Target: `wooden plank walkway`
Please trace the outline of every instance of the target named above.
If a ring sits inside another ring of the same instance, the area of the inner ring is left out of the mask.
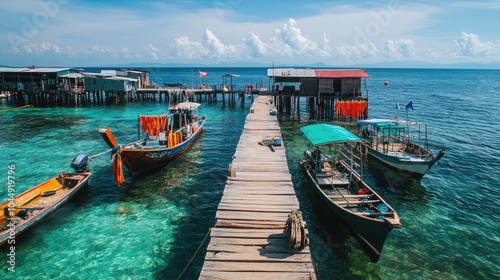
[[[274,151],[269,147],[257,144],[267,136],[281,136],[280,126],[275,115],[274,117],[268,112],[276,107],[269,103],[271,96],[258,96],[253,103],[245,122],[243,131],[238,144],[230,167],[225,189],[216,214],[216,223],[210,234],[211,239],[208,246],[204,264],[199,279],[316,279],[309,246],[298,252],[294,252],[288,249],[288,234],[284,233],[286,222],[291,211],[299,209],[299,204],[295,194],[288,167],[284,146],[275,146]]]

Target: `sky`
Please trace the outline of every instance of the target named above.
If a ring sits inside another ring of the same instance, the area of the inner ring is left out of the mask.
[[[428,65],[456,67],[467,63],[486,67],[500,66],[500,33],[497,29],[500,24],[500,1],[401,1],[397,0],[359,1],[288,0],[284,1],[240,0],[207,0],[203,1],[115,0],[106,1],[88,0],[10,0],[0,3],[0,65],[23,67],[32,65],[50,67],[104,66],[134,64],[164,64],[209,65],[254,63],[264,65],[324,65],[335,67],[399,65],[409,67]]]

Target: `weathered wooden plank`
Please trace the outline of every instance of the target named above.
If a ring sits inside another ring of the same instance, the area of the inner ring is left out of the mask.
[[[252,220],[257,221],[261,220],[266,221],[286,221],[288,217],[288,213],[265,213],[253,212],[231,211],[216,211],[216,219],[220,218],[225,219],[236,219],[238,218],[242,220]]]
[[[256,205],[252,204],[232,203],[223,203],[221,202],[218,207],[219,212],[220,211],[224,210],[233,211],[245,211],[266,212],[285,213],[289,213],[293,210],[297,210],[288,206],[272,205]]]
[[[271,239],[273,243],[277,245],[275,246],[288,246],[288,239],[280,238],[282,239],[254,238],[241,238],[221,237],[212,237],[210,243],[219,244],[237,245],[244,246],[267,246],[270,242]]]
[[[228,181],[227,180],[226,185],[237,186],[251,186],[249,187],[256,186],[267,186],[271,187],[278,186],[289,186],[293,188],[293,185],[291,181],[289,182],[279,182],[267,184],[260,182],[232,182]]]
[[[285,229],[286,225],[285,223],[281,222],[263,223],[260,221],[257,222],[253,221],[230,220],[229,220],[219,219],[216,222],[215,226],[220,227],[225,227],[245,229]],[[245,222],[253,222],[251,223],[243,223]]]
[[[229,189],[225,189],[223,193],[226,194],[230,195],[234,193],[236,194],[234,195],[253,195],[251,194],[260,195],[293,195],[295,194],[293,189],[266,189],[268,190],[262,189],[231,189],[227,188]]]
[[[235,197],[231,196],[223,196],[223,197],[220,202],[229,203],[253,204],[258,205],[278,205],[294,207],[298,207],[299,205],[297,199],[293,197],[288,198],[290,199],[283,200],[281,199],[277,200],[271,197],[268,198],[264,200],[256,199],[250,197],[246,197],[242,199],[236,196]],[[296,210],[297,208],[293,209]]]
[[[287,238],[287,236],[282,230],[276,229],[264,229],[260,230],[256,229],[243,229],[221,228],[212,228],[210,232],[210,236],[221,237],[235,237],[248,236],[248,238]]]
[[[224,271],[233,272],[244,271],[267,272],[297,272],[314,271],[314,268],[311,262],[293,263],[284,262],[280,263],[278,262],[272,263],[266,263],[258,262],[260,263],[250,262],[224,262],[209,260],[205,262],[208,271]],[[233,277],[229,279],[245,279],[241,278]],[[275,279],[270,277],[264,277],[264,279]]]
[[[254,279],[259,280],[265,279],[282,280],[307,280],[316,279],[315,275],[310,272],[250,272],[234,271],[236,272],[218,271],[202,271],[199,279],[207,280],[212,279],[222,280],[223,279],[241,279],[250,280]]]
[[[238,171],[237,169],[236,176],[237,177],[245,176],[262,177],[266,177],[270,179],[272,179],[274,177],[278,177],[289,178],[289,180],[291,180],[291,176],[289,173],[277,171],[270,170],[262,172],[246,171]]]
[[[236,177],[230,177],[229,180],[234,181],[244,181],[263,182],[285,182],[290,181],[290,180],[289,176],[282,176],[275,178],[261,178],[253,176],[238,176],[238,173]]]
[[[258,197],[261,197],[261,195],[253,195],[239,196],[235,195],[231,196],[226,195],[221,202],[228,202],[226,201],[244,204],[249,204],[254,203],[255,200],[258,200]],[[288,199],[280,198],[282,205],[285,205],[298,206],[298,202],[297,199],[292,196],[289,196]],[[267,197],[261,202],[257,202],[258,204],[265,205],[277,205],[277,203],[272,203],[278,199],[271,197],[273,196],[265,195]]]
[[[275,263],[276,262],[285,262],[302,263],[306,262],[311,261],[310,254],[279,253],[272,253],[274,252],[266,253],[265,252],[259,253],[239,253],[217,252],[212,252],[208,251],[206,254],[205,260],[224,261],[238,261]]]
[[[239,165],[235,165],[237,173],[242,172],[262,172],[271,173],[271,172],[288,173],[289,169],[287,165],[280,165],[274,166],[271,168],[267,165],[263,165],[245,164],[241,164]]]
[[[261,183],[257,184],[252,184],[255,182],[237,182],[234,184],[228,184],[227,183],[226,188],[236,190],[246,190],[244,189],[251,190],[255,190],[264,189],[262,190],[271,189],[279,190],[284,189],[295,189],[288,183],[290,182],[285,182],[282,184],[277,183],[269,184],[265,184]],[[251,184],[246,184],[249,183]]]
[[[270,243],[265,245],[261,245],[245,246],[231,244],[211,243],[207,246],[207,251],[216,252],[239,253],[278,253],[301,254],[310,254],[309,247],[299,252],[296,252],[292,250],[288,249],[288,244],[284,244],[281,242],[277,244]]]

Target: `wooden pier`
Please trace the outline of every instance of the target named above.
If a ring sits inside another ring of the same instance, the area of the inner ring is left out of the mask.
[[[253,103],[245,122],[244,128],[230,167],[225,189],[216,214],[216,223],[210,234],[211,239],[208,246],[204,264],[199,279],[316,279],[309,246],[299,250],[289,249],[290,244],[289,235],[285,230],[290,213],[299,209],[299,203],[295,194],[288,167],[284,146],[272,146],[262,145],[258,143],[267,137],[281,137],[280,127],[276,116],[270,114],[270,110],[275,109],[270,96],[258,96]]]

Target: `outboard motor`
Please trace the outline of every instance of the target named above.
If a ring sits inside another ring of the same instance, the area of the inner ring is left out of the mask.
[[[80,173],[88,171],[88,157],[87,155],[82,153],[83,154],[78,154],[73,160],[71,164],[71,167],[78,173]]]

